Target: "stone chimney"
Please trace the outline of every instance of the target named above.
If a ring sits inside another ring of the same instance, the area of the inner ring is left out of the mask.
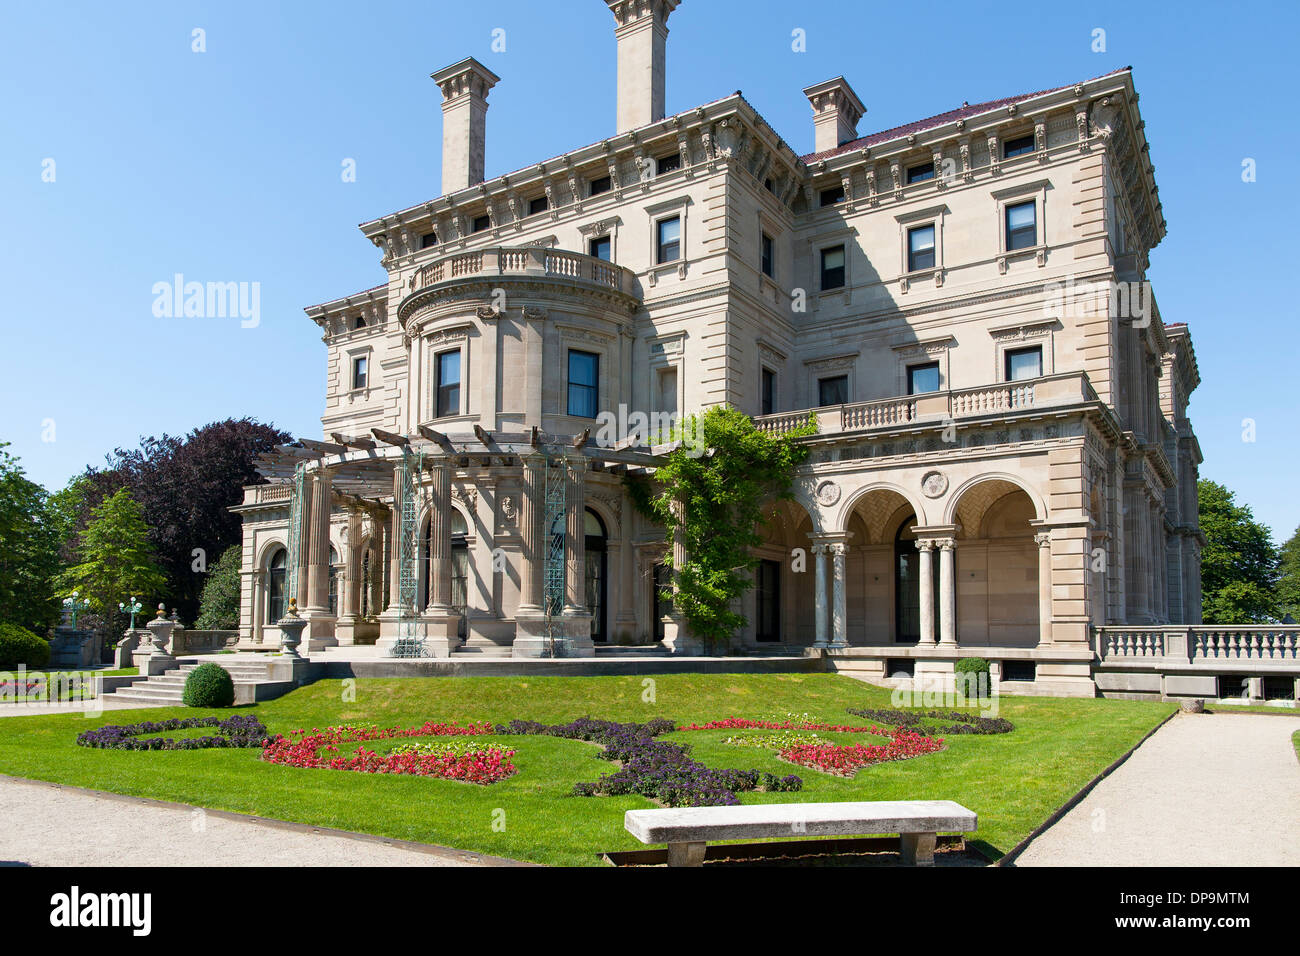
[[[617,133],[626,132],[663,119],[665,114],[665,94],[667,18],[679,6],[680,0],[605,0],[616,20],[617,62]]]
[[[472,56],[431,74],[443,97],[442,194],[446,194],[481,183],[485,177],[485,130],[488,92],[500,79]]]
[[[802,92],[807,96],[814,112],[814,152],[819,153],[830,150],[857,138],[857,124],[867,110],[843,76],[839,77],[805,88]]]

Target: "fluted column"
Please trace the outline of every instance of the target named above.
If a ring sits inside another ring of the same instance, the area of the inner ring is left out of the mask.
[[[387,540],[387,512],[378,509],[371,513],[373,530],[369,548],[370,555],[369,568],[371,579],[369,583],[370,588],[369,603],[371,613],[377,615],[387,608],[384,569],[388,561]]]
[[[1035,534],[1034,539],[1039,549],[1038,571],[1039,599],[1038,603],[1039,625],[1039,644],[1049,644],[1053,642],[1052,618],[1051,533],[1046,531]]]
[[[918,539],[915,543],[919,553],[919,599],[920,645],[933,645],[937,643],[934,615],[934,589],[933,558],[934,542],[929,539]]]
[[[829,545],[832,557],[832,599],[831,636],[830,647],[848,647],[847,636],[846,599],[846,561],[847,545],[843,542],[835,542]]]
[[[309,544],[310,555],[308,569],[309,585],[307,610],[321,614],[329,613],[329,601],[330,544],[329,540],[332,490],[332,476],[328,470],[321,469],[312,477],[310,525],[311,529]]]
[[[362,570],[362,513],[359,507],[350,507],[348,512],[346,557],[344,586],[340,595],[340,616],[354,617],[360,613],[361,605]]]
[[[827,546],[820,543],[814,543],[810,550],[814,556],[815,568],[814,602],[815,608],[815,646],[820,647],[828,646],[828,620],[826,598],[826,556]]]
[[[537,614],[542,612],[545,531],[542,527],[545,510],[545,478],[546,458],[541,455],[523,456],[522,484],[520,497],[521,563],[521,583],[522,591],[519,612]]]
[[[430,469],[431,474],[430,491],[431,495],[430,578],[430,599],[429,610],[444,613],[451,613],[451,522],[450,465],[445,458],[434,459]]]
[[[955,620],[956,607],[954,562],[955,540],[951,538],[939,539],[940,562],[940,644],[951,646],[956,645]]]
[[[390,514],[388,537],[389,584],[389,609],[396,610],[401,609],[401,517],[403,508],[402,463],[398,462],[395,466],[393,476],[393,502]]]
[[[684,535],[680,528],[685,520],[685,503],[680,497],[673,500],[672,506],[679,528],[674,532],[671,544],[671,585],[674,595],[679,591],[679,580],[682,569],[687,560],[687,552]]]
[[[566,598],[564,612],[568,614],[586,612],[585,574],[585,474],[587,463],[585,458],[566,459],[566,532],[565,539],[566,561]]]
[[[301,498],[298,538],[298,553],[296,558],[295,579],[295,593],[287,596],[295,599],[300,610],[308,608],[310,591],[309,572],[311,555],[310,546],[313,508],[312,510],[314,480],[308,475],[303,478]]]

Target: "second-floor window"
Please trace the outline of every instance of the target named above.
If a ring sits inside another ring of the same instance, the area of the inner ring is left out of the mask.
[[[765,233],[762,233],[760,243],[760,265],[762,273],[769,277],[774,277],[774,245],[772,237]]]
[[[848,375],[842,375],[818,379],[819,406],[828,406],[845,404],[848,400]]]
[[[675,261],[681,257],[681,222],[680,217],[672,217],[658,221],[657,225],[656,248],[656,263],[662,263]]]
[[[571,349],[568,353],[568,372],[567,413],[572,416],[592,418],[597,417],[599,358],[597,354]]]
[[[1039,377],[1042,373],[1042,350],[1040,345],[1026,348],[1007,350],[1004,356],[1006,381],[1017,381]]]
[[[612,252],[611,237],[606,235],[590,239],[588,245],[588,254],[593,257],[608,261],[612,261]]]
[[[908,232],[907,266],[909,272],[933,268],[935,264],[935,228],[933,224],[911,228]]]
[[[368,380],[368,356],[358,356],[353,359],[352,374],[352,390],[366,389]]]
[[[775,413],[776,397],[776,373],[764,367],[761,371],[761,414],[767,415]]]
[[[1034,199],[1006,206],[1005,210],[1006,248],[1008,252],[1037,246],[1036,204]]]
[[[438,353],[436,360],[436,371],[437,375],[435,405],[435,416],[440,418],[460,414],[461,354],[459,349]]]
[[[940,386],[940,368],[938,362],[914,365],[908,367],[908,395],[938,391]]]
[[[845,249],[843,245],[821,249],[821,276],[820,289],[824,291],[843,287],[845,283]]]

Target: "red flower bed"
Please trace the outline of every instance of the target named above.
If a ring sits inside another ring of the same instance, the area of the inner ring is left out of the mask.
[[[795,745],[779,752],[779,757],[786,761],[834,775],[851,777],[863,766],[884,762],[908,759],[942,750],[944,745],[943,739],[930,737],[900,728],[888,744],[865,746],[860,744],[850,745]]]
[[[796,730],[855,733],[869,733],[884,736],[892,736],[892,731],[876,726],[853,726],[826,724],[810,722],[768,721],[734,717],[713,721],[702,725],[692,724],[679,727],[678,731],[694,731],[724,729],[745,729]]]
[[[426,723],[419,728],[330,727],[325,729],[299,730],[287,737],[278,735],[266,745],[261,758],[269,762],[291,767],[345,770],[361,772],[430,776],[479,784],[491,784],[515,774],[516,769],[509,759],[516,753],[492,743],[472,748],[449,745],[445,751],[431,745],[383,755],[361,748],[347,756],[326,757],[321,753],[339,753],[339,744],[394,738],[478,736],[494,732],[487,722],[467,725]]]

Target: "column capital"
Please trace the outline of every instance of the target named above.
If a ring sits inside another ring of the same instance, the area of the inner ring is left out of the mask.
[[[1034,534],[1034,539],[1041,549],[1050,545],[1052,538],[1050,531],[1042,531]]]
[[[923,538],[917,538],[914,543],[918,551],[932,551],[935,547],[936,543],[933,539]]]
[[[954,551],[956,546],[956,541],[954,537],[935,538],[935,543],[941,551]]]

